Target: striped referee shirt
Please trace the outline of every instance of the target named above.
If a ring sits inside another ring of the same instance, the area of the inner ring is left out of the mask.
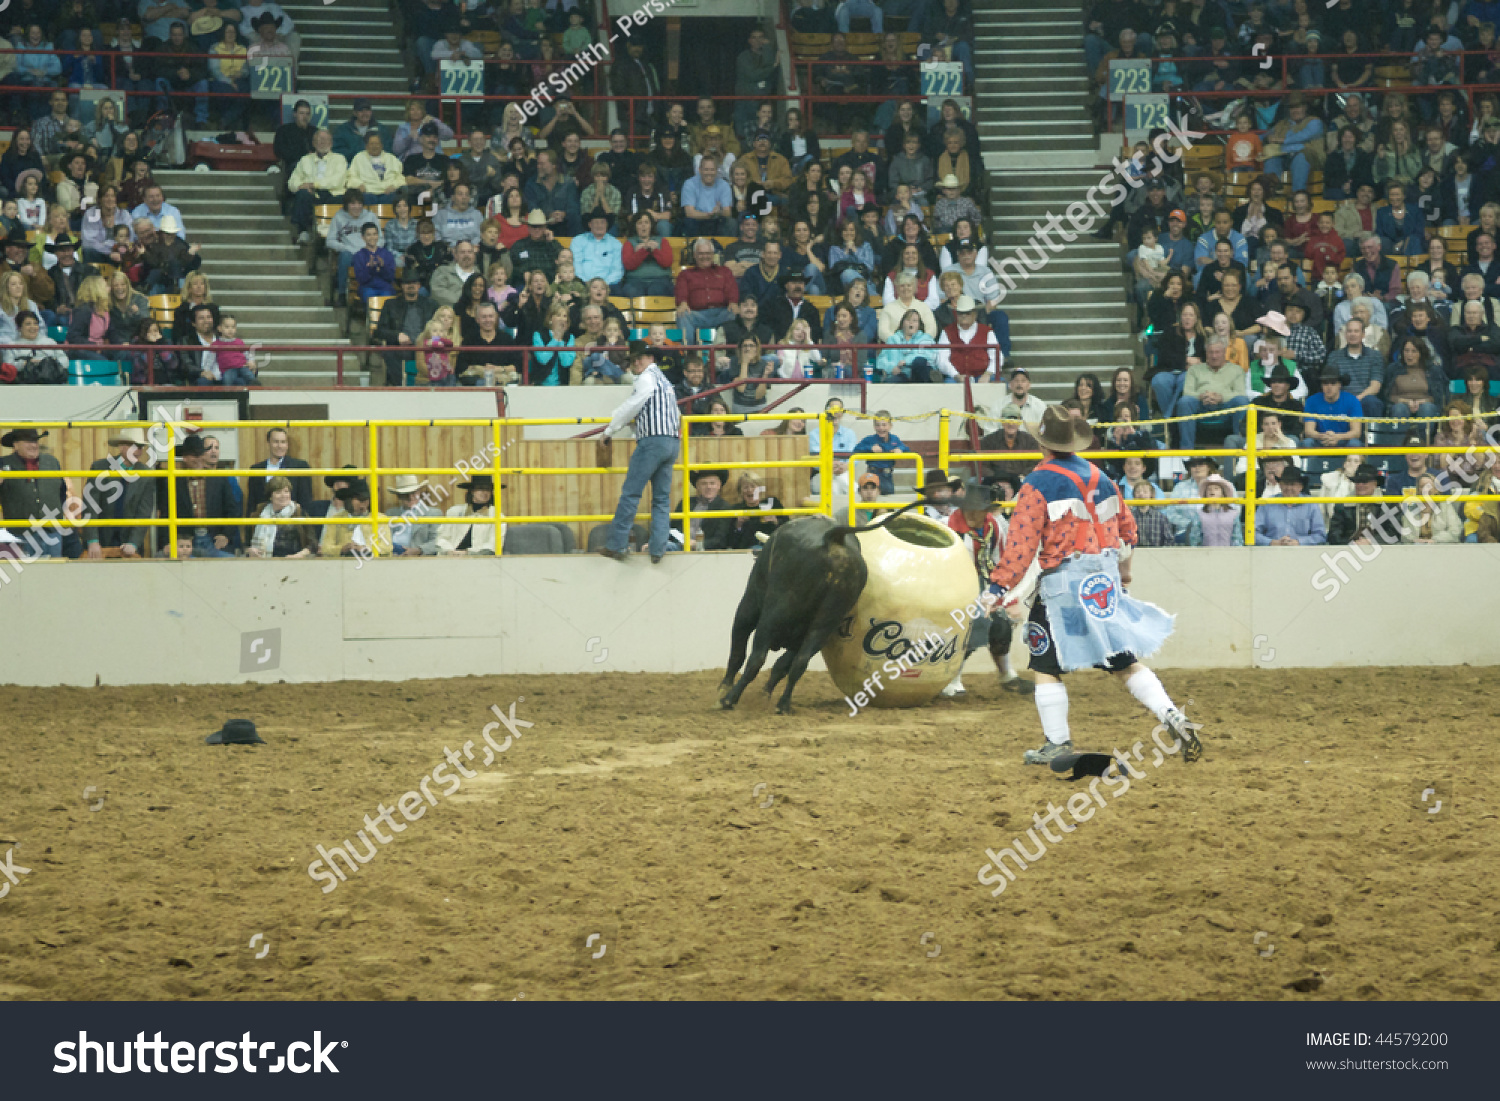
[[[653,436],[680,437],[681,420],[674,389],[658,366],[652,364],[637,375],[630,396],[615,411],[604,435],[611,437],[618,435],[626,426],[633,423],[637,439]]]

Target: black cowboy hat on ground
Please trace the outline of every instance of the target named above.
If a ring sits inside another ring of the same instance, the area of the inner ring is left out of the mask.
[[[258,734],[254,721],[242,719],[227,720],[221,729],[208,735],[204,744],[217,745],[244,744],[266,744]]]
[[[46,431],[39,432],[32,428],[15,428],[0,437],[0,446],[11,447],[18,441],[38,442],[50,434]]]
[[[957,476],[949,477],[946,471],[940,468],[933,468],[926,471],[924,481],[920,491],[924,495],[935,489],[946,487],[955,493],[962,493],[965,489],[963,480]]]

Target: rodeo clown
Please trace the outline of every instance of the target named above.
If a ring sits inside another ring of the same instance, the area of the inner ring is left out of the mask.
[[[1062,675],[1092,666],[1119,675],[1133,696],[1180,739],[1187,762],[1201,756],[1201,744],[1154,674],[1137,659],[1154,653],[1172,632],[1173,618],[1153,605],[1131,598],[1122,587],[1131,579],[1129,554],[1137,539],[1135,521],[1114,483],[1097,467],[1074,453],[1092,444],[1090,427],[1055,405],[1046,407],[1037,439],[1046,457],[1023,482],[999,563],[991,573],[985,600],[1019,621],[1028,586],[1020,584],[1035,556],[1040,567],[1034,602],[1023,633],[1036,681],[1035,700],[1046,740],[1042,748],[1024,753],[1025,764],[1046,764],[1073,753],[1068,721],[1068,698]]]

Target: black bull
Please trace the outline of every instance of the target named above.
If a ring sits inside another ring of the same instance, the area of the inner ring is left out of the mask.
[[[856,527],[835,524],[824,516],[801,517],[781,526],[761,549],[736,612],[732,632],[731,652],[719,700],[720,709],[733,709],[746,687],[756,678],[770,650],[784,651],[773,667],[765,691],[768,698],[784,677],[787,685],[775,710],[783,715],[790,711],[792,693],[812,656],[820,651],[841,622],[851,613],[868,579],[868,569],[858,544],[847,536],[877,529],[904,512],[921,504],[920,500],[894,511],[875,524]],[[745,665],[747,646],[753,633],[755,642]],[[744,674],[734,681],[743,663]]]

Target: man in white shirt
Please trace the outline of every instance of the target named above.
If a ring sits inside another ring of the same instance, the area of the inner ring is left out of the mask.
[[[315,206],[337,204],[345,193],[348,164],[344,156],[332,152],[332,133],[326,129],[318,129],[313,138],[313,151],[299,161],[288,182],[288,190],[293,196],[290,219],[299,232],[297,243],[304,244],[311,240]]]
[[[644,341],[630,340],[628,347],[628,370],[635,376],[631,394],[615,411],[604,432],[600,460],[606,460],[611,439],[633,425],[636,441],[606,544],[598,550],[603,556],[623,561],[640,499],[648,483],[653,487],[649,545],[652,563],[659,563],[666,552],[669,537],[673,467],[680,452],[681,419],[672,385],[656,365],[651,351]],[[613,465],[609,460],[600,465]]]

